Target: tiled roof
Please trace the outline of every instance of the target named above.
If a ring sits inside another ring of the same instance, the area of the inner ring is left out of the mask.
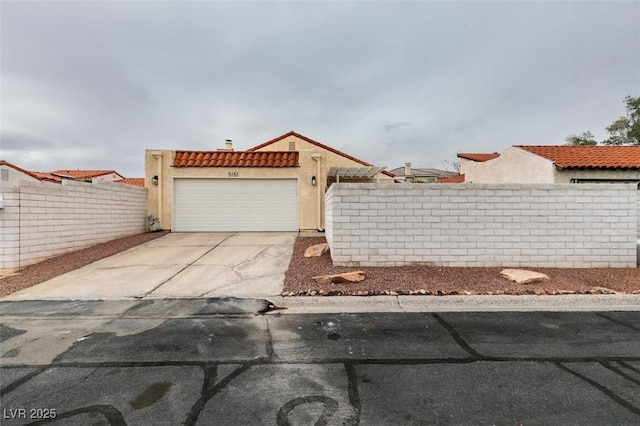
[[[463,174],[458,174],[460,175],[456,175],[448,177],[441,178],[436,181],[436,183],[464,183],[465,181],[465,175]]]
[[[286,138],[290,136],[294,136],[320,148],[334,153],[366,166],[373,166],[373,165],[336,149],[329,146],[323,144],[305,136],[293,131],[287,133],[268,141],[253,147],[246,151],[257,151],[262,148]],[[395,175],[388,171],[384,170],[380,172],[390,177],[395,177]]]
[[[120,183],[133,185],[145,187],[145,178],[125,178],[120,180],[116,181],[116,183]]]
[[[57,170],[50,172],[51,174],[62,177],[76,179],[87,179],[94,178],[114,173],[123,178],[125,178],[114,170],[81,170],[77,169],[75,170]]]
[[[46,181],[50,182],[61,183],[63,179],[61,177],[53,175],[54,174],[43,172],[31,172],[36,178],[42,181]]]
[[[457,157],[478,162],[483,162],[491,160],[496,158],[501,155],[498,153],[457,153]]]
[[[269,167],[273,168],[290,167],[299,167],[299,153],[296,151],[263,151],[259,152],[239,151],[177,151],[172,166],[177,167]]]
[[[48,173],[40,172],[35,172],[24,169],[15,165],[4,160],[0,160],[0,165],[5,165],[30,176],[41,181],[47,181],[51,182],[60,183],[62,179],[58,177],[52,175]]]
[[[527,151],[545,158],[551,161],[561,168],[596,169],[640,169],[640,146],[516,146],[516,147]]]

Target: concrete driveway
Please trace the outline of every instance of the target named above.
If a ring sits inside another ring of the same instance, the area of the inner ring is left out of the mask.
[[[262,297],[278,295],[282,290],[285,272],[288,267],[297,233],[172,233],[165,236],[104,259],[35,286],[7,296],[3,300],[99,300],[140,298],[213,297],[229,296],[234,297]]]

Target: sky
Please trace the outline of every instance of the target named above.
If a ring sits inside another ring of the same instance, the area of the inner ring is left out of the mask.
[[[590,130],[599,141],[606,137],[605,127],[625,113],[624,96],[640,96],[640,2],[533,1],[472,2],[330,1],[227,2],[205,1],[4,1],[0,2],[0,158],[34,172],[62,169],[115,169],[127,178],[144,176],[144,149],[178,149],[215,150],[232,138],[236,150],[244,150],[292,130],[371,163],[392,169],[410,161],[414,167],[443,167],[460,152],[500,152],[512,144],[561,145],[567,135]]]

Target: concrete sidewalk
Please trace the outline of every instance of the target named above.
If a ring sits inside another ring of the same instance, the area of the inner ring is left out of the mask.
[[[266,297],[280,294],[293,249],[296,233],[172,233],[123,252],[95,262],[37,285],[9,295],[1,300],[106,300],[154,298],[217,297]]]

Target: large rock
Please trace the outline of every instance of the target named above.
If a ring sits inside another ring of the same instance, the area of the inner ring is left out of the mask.
[[[520,284],[531,284],[545,282],[549,282],[550,278],[546,275],[538,272],[518,269],[505,269],[501,271],[501,276],[510,280],[510,281],[514,281]]]
[[[320,243],[322,244],[313,245],[307,248],[304,253],[304,257],[308,258],[309,257],[317,257],[321,256],[327,252],[329,251],[329,245],[326,243]]]
[[[313,280],[322,285],[326,285],[334,283],[358,282],[365,279],[365,273],[362,271],[355,271],[339,274],[318,276],[312,277]]]

